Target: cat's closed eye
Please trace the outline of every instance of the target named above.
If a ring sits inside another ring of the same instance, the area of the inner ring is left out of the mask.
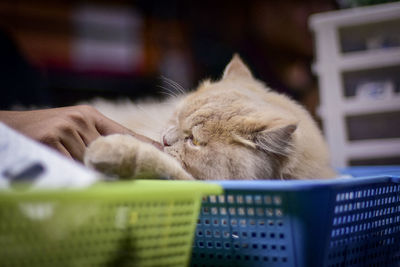
[[[190,146],[197,147],[201,144],[200,143],[192,134],[190,135],[185,137],[185,139],[184,139],[186,143]]]

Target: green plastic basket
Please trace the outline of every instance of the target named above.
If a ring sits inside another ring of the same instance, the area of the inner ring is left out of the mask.
[[[218,194],[222,192],[221,186],[197,182],[171,181],[151,181],[140,180],[128,182],[102,183],[85,190],[67,190],[32,192],[0,192],[0,266],[186,266],[189,260],[196,222],[202,197],[209,194]]]

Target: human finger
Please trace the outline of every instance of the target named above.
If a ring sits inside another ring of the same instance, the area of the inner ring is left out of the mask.
[[[70,158],[72,158],[71,154],[68,151],[61,143],[57,142],[56,144],[52,145],[52,147],[62,154]]]
[[[163,146],[158,142],[145,136],[138,134],[123,126],[114,121],[109,119],[105,117],[103,117],[96,121],[96,128],[101,135],[117,134],[127,134],[133,136],[139,140],[145,142],[152,144],[154,146],[160,150],[163,150]]]
[[[81,161],[83,160],[83,157],[86,146],[80,135],[75,131],[69,131],[67,132],[63,132],[60,137],[60,141],[74,159]]]
[[[130,134],[131,132],[129,129],[114,121],[100,114],[97,118],[95,122],[95,126],[98,132],[102,135],[107,135],[119,133],[120,134]]]
[[[78,133],[83,141],[86,147],[93,141],[99,137],[101,135],[96,128],[92,125],[88,126],[86,128],[78,129]]]

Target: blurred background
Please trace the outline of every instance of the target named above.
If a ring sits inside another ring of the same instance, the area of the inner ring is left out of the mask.
[[[134,99],[150,96],[160,97],[161,75],[180,83],[187,90],[194,88],[200,79],[209,78],[218,79],[234,52],[238,52],[251,68],[256,76],[278,91],[284,92],[303,102],[314,114],[317,97],[316,81],[310,70],[313,54],[312,37],[307,25],[309,14],[336,9],[338,4],[329,0],[298,1],[294,0],[274,1],[184,1],[177,0],[157,1],[153,0],[125,1],[48,1],[2,0],[0,4],[0,21],[1,89],[3,93],[1,109],[10,108],[17,105],[40,105],[53,106],[68,105],[97,96],[110,98],[127,97]]]
[[[163,76],[173,80],[189,91],[195,88],[199,81],[205,78],[218,79],[234,53],[239,53],[252,70],[254,76],[276,90],[289,95],[303,104],[321,125],[329,120],[321,120],[320,103],[321,84],[311,70],[316,54],[313,36],[309,24],[310,14],[394,1],[380,0],[322,0],[238,1],[128,0],[49,1],[43,0],[1,0],[0,5],[0,109],[16,109],[30,107],[52,107],[70,105],[97,97],[112,99],[129,98],[133,100],[151,97],[162,98]],[[344,97],[354,98],[360,94],[370,94],[389,86],[387,92],[400,92],[400,78],[386,78],[388,72],[393,77],[399,77],[399,62],[393,62],[393,58],[399,56],[400,38],[400,18],[387,23],[339,29],[343,54],[353,55],[357,62],[362,56],[358,51],[367,51],[371,61],[377,61],[370,51],[390,45],[398,48],[385,55],[393,64],[389,69],[381,68],[368,72],[343,72],[344,88],[325,86],[327,91],[343,90]],[[362,120],[341,118],[341,124],[353,129],[346,138],[345,127],[339,128],[333,123],[328,131],[328,141],[332,150],[341,150],[335,157],[341,160],[335,166],[344,166],[352,162],[343,156],[349,140],[387,138],[385,133],[390,132],[390,138],[400,138],[400,125],[393,131],[387,131],[388,119],[400,117],[398,111],[387,117],[376,117],[377,136],[363,138],[371,120],[368,116]],[[395,157],[385,162],[373,160],[363,163],[400,164],[400,142],[394,143],[385,143],[381,150],[391,149]],[[325,102],[325,117],[337,106],[333,101],[330,108]],[[390,39],[381,36],[381,28],[390,29]],[[340,141],[333,141],[338,130],[343,133]],[[329,62],[339,55],[335,50],[333,56],[320,62]],[[362,145],[361,156],[372,147]],[[326,48],[333,42],[324,37]],[[376,77],[372,84],[364,77]],[[397,104],[393,104],[395,111],[400,109]],[[324,35],[324,30],[320,30],[319,36]],[[330,95],[326,94],[324,99],[330,99]],[[364,161],[354,161],[358,165]],[[347,61],[352,61],[351,55]]]

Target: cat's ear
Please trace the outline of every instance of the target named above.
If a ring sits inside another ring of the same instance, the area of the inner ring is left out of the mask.
[[[257,149],[267,152],[283,156],[288,156],[293,150],[293,135],[297,128],[297,124],[289,124],[284,126],[278,127],[257,132],[253,136],[253,141]]]
[[[238,54],[235,54],[230,62],[226,67],[224,71],[223,78],[221,79],[234,78],[253,78],[253,77],[250,70],[249,69],[243,62]]]
[[[251,148],[254,149],[283,156],[288,156],[293,150],[294,138],[294,134],[297,128],[297,123],[293,121],[276,120],[267,124],[263,123],[258,120],[240,117],[236,124],[240,125],[238,133],[232,135],[234,141]]]

